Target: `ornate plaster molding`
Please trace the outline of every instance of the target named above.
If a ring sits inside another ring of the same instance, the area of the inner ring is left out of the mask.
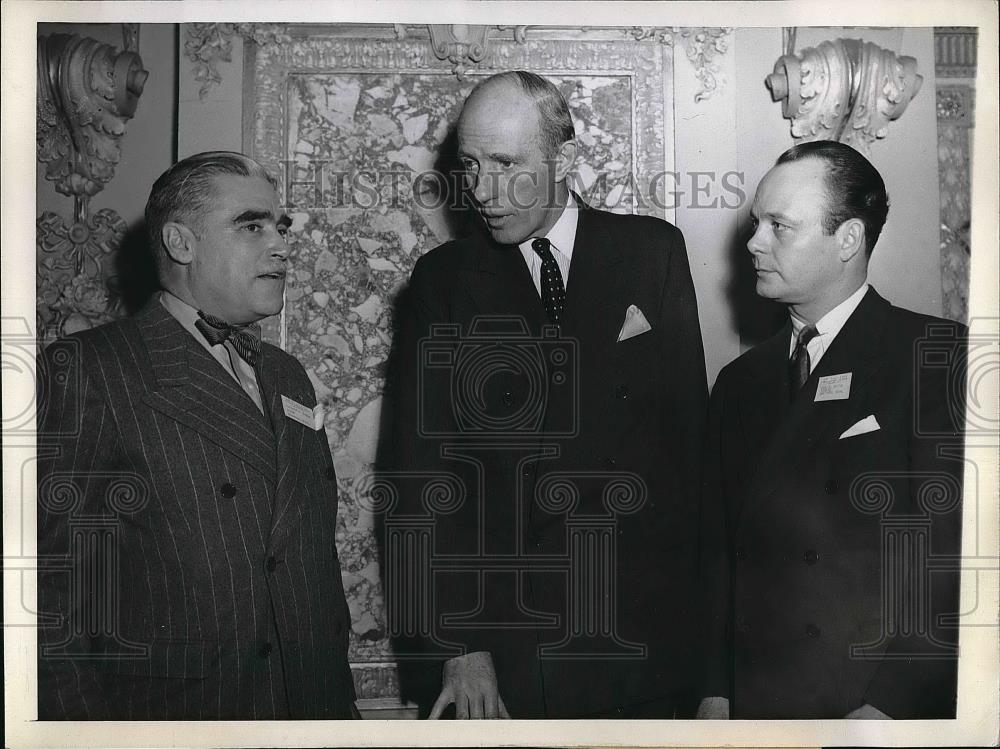
[[[86,200],[100,191],[111,180],[120,157],[120,141],[125,132],[125,124],[134,114],[148,75],[138,54],[120,50],[92,39],[73,35],[55,34],[38,39],[37,157],[46,167],[46,178],[54,183],[58,192],[78,199],[77,221],[85,214]]]
[[[190,23],[185,25],[187,37],[184,47],[185,54],[194,65],[194,79],[201,83],[198,96],[204,100],[213,87],[221,83],[222,78],[217,66],[221,62],[231,62],[233,37],[238,35],[259,45],[290,43],[291,38],[280,24],[244,23]]]
[[[427,26],[433,51],[438,60],[448,60],[452,65],[452,71],[459,80],[465,80],[468,64],[477,65],[485,58],[490,40],[490,32],[507,28],[502,26],[479,26],[459,24],[447,25],[438,25],[432,24]],[[526,43],[526,26],[514,27],[514,40],[520,44]]]
[[[392,35],[377,38],[316,35],[294,36],[290,44],[273,44],[258,48],[254,63],[252,150],[255,157],[276,174],[282,174],[288,146],[282,142],[287,111],[287,79],[293,71],[298,75],[336,71],[405,71],[412,74],[428,73],[453,74],[451,61],[441,59],[429,51],[426,39],[414,37],[408,27],[404,37],[398,40]],[[538,44],[521,44],[516,37],[497,40],[489,45],[477,71],[484,75],[511,69],[550,71],[579,71],[629,77],[633,103],[633,162],[636,175],[651,175],[663,172],[665,155],[673,152],[672,143],[664,144],[665,135],[672,134],[664,123],[664,116],[673,109],[662,97],[664,79],[669,77],[672,55],[649,43],[619,36],[615,39],[593,38],[548,39]],[[665,195],[657,195],[661,206],[668,202]]]
[[[938,120],[963,125],[967,127],[972,127],[972,121],[974,110],[974,92],[970,86],[939,86],[936,91],[936,110]]]
[[[934,32],[935,54],[935,70],[937,78],[976,78],[978,29],[974,27],[935,27]]]
[[[636,41],[653,40],[659,43],[675,46],[678,39],[683,40],[685,53],[695,72],[696,77],[702,85],[694,97],[696,103],[711,97],[725,80],[719,65],[715,60],[727,52],[731,38],[732,27],[652,27],[636,26],[627,31]]]
[[[104,260],[119,248],[127,229],[125,221],[113,210],[106,208],[68,226],[61,216],[47,211],[36,219],[37,269],[37,288],[36,305],[39,341],[48,342],[60,336],[99,325],[119,317],[120,301],[112,283],[110,287],[105,275]]]
[[[782,101],[782,115],[791,120],[791,133],[797,142],[827,139],[846,143],[867,155],[872,143],[887,136],[889,122],[899,118],[920,89],[923,79],[917,72],[917,60],[908,56],[899,56],[872,43],[850,38],[822,42],[818,47],[805,49],[798,55],[783,55],[766,81],[774,101]]]

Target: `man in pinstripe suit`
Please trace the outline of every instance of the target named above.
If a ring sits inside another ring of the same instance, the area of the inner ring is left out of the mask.
[[[273,179],[255,162],[237,153],[215,152],[196,155],[175,164],[155,182],[145,212],[163,289],[138,315],[56,341],[41,357],[38,455],[39,635],[39,718],[44,719],[267,719],[356,717],[355,694],[347,657],[349,622],[335,542],[336,476],[313,389],[300,363],[279,349],[260,341],[256,321],[281,311],[288,250],[284,237],[289,221],[280,207]]]

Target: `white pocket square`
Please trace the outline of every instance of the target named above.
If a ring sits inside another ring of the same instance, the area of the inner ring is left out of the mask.
[[[872,414],[855,423],[840,435],[839,439],[844,439],[880,430],[880,425]]]
[[[645,333],[651,330],[651,327],[641,310],[634,304],[629,306],[626,312],[625,319],[618,336],[617,341],[621,342],[625,340]]]

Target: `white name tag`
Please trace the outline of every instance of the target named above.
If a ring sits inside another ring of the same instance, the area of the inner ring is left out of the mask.
[[[323,405],[319,404],[312,409],[291,399],[284,395],[281,396],[284,414],[289,418],[313,430],[317,430],[323,427],[324,419]]]
[[[848,399],[850,394],[850,388],[853,372],[846,373],[821,377],[819,380],[814,402]]]

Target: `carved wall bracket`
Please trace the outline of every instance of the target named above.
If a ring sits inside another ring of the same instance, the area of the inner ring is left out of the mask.
[[[97,193],[111,180],[120,157],[120,141],[125,132],[125,124],[134,114],[148,74],[138,54],[75,35],[55,34],[38,39],[38,89],[37,102],[38,124],[37,139],[38,159],[46,165],[46,178],[54,182],[57,192],[77,198],[77,221],[85,214],[86,200]]]
[[[111,320],[119,315],[119,300],[112,280],[107,279],[102,261],[119,247],[128,227],[120,216],[108,207],[89,215],[89,200],[112,180],[121,155],[120,144],[126,125],[135,112],[148,75],[137,52],[138,26],[125,24],[123,35],[127,51],[87,38],[62,33],[38,38],[37,111],[37,157],[45,166],[46,176],[60,193],[74,198],[73,220],[69,222],[53,212],[45,212],[36,220],[36,245],[38,254],[36,307],[39,340],[43,342]]]
[[[798,55],[782,55],[766,82],[774,101],[782,101],[782,115],[791,120],[791,132],[796,141],[835,140],[848,144],[867,155],[872,142],[887,136],[889,122],[899,118],[920,89],[923,79],[917,72],[917,62],[913,57],[897,55],[872,43],[850,38],[822,42],[818,47],[805,49]]]

